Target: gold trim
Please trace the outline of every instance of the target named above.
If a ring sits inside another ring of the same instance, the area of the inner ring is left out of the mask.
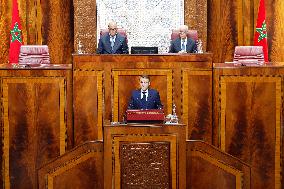
[[[175,189],[177,188],[177,177],[178,179],[177,170],[178,170],[177,165],[177,159],[178,155],[177,146],[177,136],[175,135],[169,135],[155,136],[152,134],[144,134],[143,137],[139,136],[129,135],[112,135],[113,146],[113,150],[112,155],[114,160],[113,164],[114,164],[113,168],[114,178],[115,189],[120,189],[120,166],[119,155],[120,153],[119,148],[119,144],[121,141],[126,142],[124,141],[131,142],[158,142],[162,141],[166,142],[170,142],[170,163],[172,183],[172,188]]]
[[[8,88],[8,84],[13,83],[26,83],[31,92],[35,83],[54,83],[59,85],[60,95],[60,108],[59,106],[60,112],[60,139],[59,138],[60,144],[60,156],[65,152],[67,143],[66,142],[66,132],[67,128],[65,120],[65,98],[66,94],[65,83],[65,79],[62,77],[52,77],[40,78],[42,77],[34,78],[28,78],[30,77],[22,78],[15,77],[11,78],[4,77],[2,80],[3,103],[3,134],[2,138],[3,142],[3,158],[2,162],[3,166],[2,170],[4,175],[4,185],[5,189],[10,189],[10,167],[9,160],[10,155],[9,150],[10,145],[9,141],[10,139],[9,134],[10,136],[9,130],[10,126],[9,125],[9,114],[8,116],[9,109],[9,105],[8,98],[9,100]],[[32,105],[34,105],[34,98],[30,99]]]
[[[275,113],[276,119],[275,138],[275,188],[280,188],[281,184],[281,129],[281,106],[282,108],[281,102],[282,98],[281,91],[282,88],[281,77],[270,77],[256,76],[258,77],[252,76],[222,76],[220,82],[220,87],[221,95],[220,93],[221,108],[220,106],[221,111],[220,132],[220,136],[221,148],[224,152],[225,150],[225,145],[226,139],[225,135],[226,127],[225,117],[226,107],[226,84],[230,82],[267,82],[274,83],[276,84],[275,88],[276,94],[276,111]]]
[[[97,127],[98,131],[98,140],[103,140],[103,71],[99,71],[97,74],[97,87],[98,93],[97,91],[98,99],[98,110],[97,108],[98,114],[98,123]]]
[[[118,113],[119,97],[118,91],[119,85],[118,87],[119,83],[118,81],[119,73],[121,72],[115,71],[113,73],[114,86],[113,84],[113,120],[114,122],[118,122],[119,117]]]
[[[204,159],[216,166],[231,174],[235,175],[236,179],[236,188],[242,189],[242,179],[243,175],[242,171],[236,169],[230,166],[223,163],[224,162],[217,161],[219,160],[207,154],[200,151],[193,151],[191,152],[193,157],[199,157]]]
[[[75,158],[67,162],[62,166],[60,166],[56,169],[55,167],[53,170],[53,172],[49,172],[46,176],[47,182],[47,188],[49,189],[53,189],[53,181],[55,177],[71,169],[77,165],[88,160],[89,159],[93,157],[95,157],[96,152],[88,151],[86,153],[81,156],[77,159],[75,159]]]
[[[103,75],[104,71],[100,70],[99,71],[89,70],[76,70],[73,72],[73,76],[77,76],[90,77],[90,76],[98,78],[97,79],[97,116],[98,114],[97,120],[97,124],[98,140],[102,140],[103,138],[103,107],[104,103],[103,94]]]
[[[188,72],[186,71],[182,71],[182,101],[183,99],[182,104],[182,108],[183,106],[182,111],[183,109],[182,118],[183,122],[186,126],[186,137],[187,141],[189,139],[188,135],[189,131],[188,132],[189,128],[189,120],[188,118],[189,114],[188,103],[189,105],[188,98],[189,94],[188,89],[189,82],[188,81]]]
[[[275,139],[275,188],[281,188],[281,111],[282,107],[281,103],[282,99],[281,91],[282,87],[281,78],[277,78],[276,85],[276,110],[275,114],[276,118]]]
[[[189,137],[189,116],[189,108],[188,110],[189,102],[188,100],[189,96],[189,92],[188,87],[189,89],[189,84],[188,79],[189,81],[189,75],[201,75],[201,76],[205,75],[212,76],[212,71],[203,71],[205,70],[194,71],[186,69],[184,70],[182,70],[182,108],[183,112],[182,113],[182,117],[183,123],[187,125],[186,128],[186,138],[188,141]]]
[[[114,90],[113,93],[114,94],[113,99],[113,120],[114,122],[118,122],[119,120],[119,106],[118,108],[119,102],[119,93],[118,95],[119,84],[118,80],[119,76],[125,75],[129,75],[129,76],[133,75],[137,75],[138,76],[143,74],[152,75],[165,75],[167,78],[167,103],[168,107],[172,107],[172,90],[173,86],[172,79],[172,70],[161,70],[143,69],[144,70],[139,69],[135,70],[131,69],[132,70],[123,69],[125,70],[113,70],[112,73],[114,82],[113,89]],[[172,113],[172,109],[170,108],[167,109],[167,114],[168,114]]]

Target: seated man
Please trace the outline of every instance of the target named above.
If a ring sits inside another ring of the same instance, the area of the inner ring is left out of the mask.
[[[188,30],[188,26],[184,25],[181,25],[179,29],[179,38],[175,39],[176,40],[171,41],[171,44],[169,49],[169,53],[193,53],[197,51],[197,47],[195,41],[192,39],[187,37]]]
[[[116,22],[112,21],[108,24],[108,27],[109,33],[106,34],[100,37],[97,52],[99,54],[129,54],[128,46],[126,41],[126,37],[123,36],[118,33],[117,32],[117,26]]]
[[[163,107],[160,100],[160,97],[159,92],[153,89],[149,89],[150,83],[150,79],[148,75],[141,75],[139,81],[140,79],[140,83],[141,89],[132,91],[132,95],[130,101],[128,105],[128,109],[162,109]]]

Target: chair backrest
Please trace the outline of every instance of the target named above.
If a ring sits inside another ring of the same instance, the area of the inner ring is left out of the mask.
[[[235,49],[233,62],[235,63],[239,62],[240,63],[261,63],[259,64],[264,63],[264,58],[263,47],[261,46],[236,46]]]
[[[190,38],[191,38],[196,41],[197,39],[198,41],[198,34],[197,30],[188,30],[187,37]],[[172,31],[171,36],[171,40],[174,40],[178,38],[179,36],[179,30],[175,29],[173,30]]]
[[[128,42],[126,30],[122,28],[118,28],[117,33],[118,33],[123,36],[126,37],[126,42]],[[100,36],[104,35],[110,31],[107,29],[101,29],[100,32]]]
[[[50,63],[49,50],[47,45],[22,45],[20,48],[19,60],[19,64],[48,64]]]

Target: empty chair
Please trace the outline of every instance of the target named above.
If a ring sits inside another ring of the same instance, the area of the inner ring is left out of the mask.
[[[49,50],[47,45],[22,45],[20,49],[19,60],[19,64],[48,64],[50,63]]]
[[[243,64],[247,63],[248,64],[252,63],[253,64],[262,64],[265,62],[264,59],[263,47],[261,46],[236,46],[235,49],[233,62],[235,63],[239,63]]]

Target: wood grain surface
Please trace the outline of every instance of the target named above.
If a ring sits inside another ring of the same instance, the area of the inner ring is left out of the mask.
[[[20,13],[21,23],[23,28],[24,44],[43,44],[48,45],[50,49],[51,59],[52,63],[72,63],[72,58],[71,53],[77,48],[78,40],[84,41],[86,52],[94,53],[96,46],[96,27],[90,28],[92,32],[91,35],[83,31],[86,26],[81,24],[85,14],[89,15],[91,11],[95,15],[87,17],[86,25],[95,24],[96,11],[89,7],[95,7],[95,0],[91,1],[84,1],[89,8],[85,13],[80,10],[84,10],[82,3],[75,1],[73,6],[72,0],[51,0],[47,1],[33,0],[26,1],[24,0],[18,0]],[[204,9],[206,4],[203,0],[195,1],[185,0],[185,23],[190,25],[193,29],[197,29],[204,42],[204,47],[209,51],[213,53],[213,62],[217,62],[232,61],[234,49],[236,45],[253,45],[253,40],[259,4],[259,0],[238,0],[234,1],[222,0],[211,0],[207,1],[207,13]],[[269,60],[275,62],[284,61],[283,30],[284,25],[283,20],[284,16],[283,12],[284,8],[284,3],[280,0],[265,0],[266,9],[269,55]],[[0,57],[1,63],[8,63],[9,38],[11,19],[11,9],[12,5],[11,1],[5,0],[1,0],[0,9],[1,18],[0,23]]]

